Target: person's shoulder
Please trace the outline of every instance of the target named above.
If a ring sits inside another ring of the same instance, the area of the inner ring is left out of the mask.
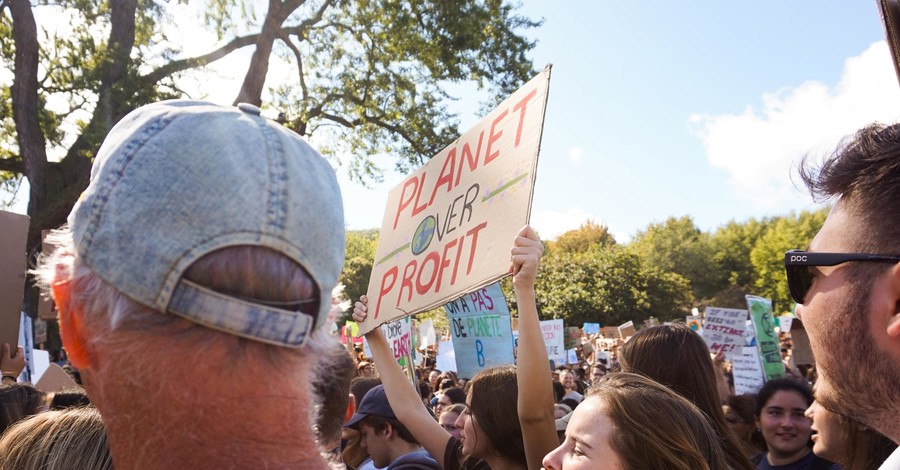
[[[389,470],[412,470],[417,469],[432,470],[430,469],[439,470],[443,469],[438,463],[428,452],[423,449],[403,455],[392,462],[387,468]]]

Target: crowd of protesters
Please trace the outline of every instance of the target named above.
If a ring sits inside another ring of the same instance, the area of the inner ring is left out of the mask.
[[[528,225],[513,239],[510,258],[519,324],[517,366],[492,367],[467,378],[431,367],[415,369],[411,378],[397,362],[379,328],[365,334],[372,357],[341,345],[329,331],[337,310],[330,297],[343,263],[344,233],[340,193],[331,167],[296,134],[261,117],[254,106],[227,108],[196,101],[169,101],[146,106],[130,114],[110,132],[95,160],[90,184],[70,216],[69,226],[53,235],[58,248],[38,269],[38,277],[57,303],[61,337],[81,390],[46,393],[16,380],[24,365],[23,353],[4,344],[0,393],[0,469],[131,468],[569,469],[843,469],[899,468],[900,320],[900,267],[893,219],[869,216],[876,207],[900,214],[900,126],[866,128],[838,152],[818,174],[804,168],[803,177],[817,195],[842,196],[811,248],[851,253],[818,261],[813,252],[785,260],[792,297],[801,305],[819,368],[794,368],[789,334],[782,339],[788,376],[768,381],[756,395],[734,395],[726,361],[711,354],[700,336],[682,323],[650,326],[607,348],[588,337],[581,347],[581,363],[554,368],[548,359],[538,318],[535,287],[544,245]],[[864,324],[845,345],[828,328],[850,313]],[[857,271],[834,268],[848,261],[876,261]],[[366,320],[367,298],[355,302],[353,319]],[[875,259],[860,257],[859,252],[881,252]]]

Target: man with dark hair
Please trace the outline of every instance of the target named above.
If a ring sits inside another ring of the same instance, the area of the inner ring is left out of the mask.
[[[379,385],[368,391],[358,406],[357,412],[344,426],[361,431],[361,447],[366,450],[377,468],[385,468],[391,470],[414,469],[441,469],[440,465],[422,448],[404,425],[396,417],[388,401],[383,385]]]
[[[900,443],[900,217],[900,124],[890,126],[874,125],[865,128],[841,144],[835,153],[816,169],[803,162],[801,176],[815,198],[836,200],[823,226],[805,251],[793,250],[784,255],[791,297],[801,306],[796,310],[808,333],[818,366],[817,401],[824,407],[862,422]],[[882,468],[900,469],[900,452],[895,452]]]

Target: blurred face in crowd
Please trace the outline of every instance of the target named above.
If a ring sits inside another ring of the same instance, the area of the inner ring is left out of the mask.
[[[436,391],[437,388],[437,381],[440,375],[437,371],[431,371],[428,378],[429,382]]]
[[[360,422],[359,429],[361,436],[360,447],[366,451],[372,459],[373,463],[375,467],[382,468],[387,466],[392,462],[388,450],[388,446],[386,442],[387,436],[387,432],[378,433],[375,428],[367,424],[365,420]]]
[[[620,458],[611,445],[611,439],[617,428],[604,410],[602,400],[597,397],[588,397],[575,409],[566,428],[565,439],[561,445],[544,458],[543,465],[546,470],[577,470],[581,469],[606,470],[620,470],[624,468]]]
[[[722,407],[728,427],[742,440],[749,440],[752,435],[755,428],[755,423],[751,421],[746,421],[737,413],[727,405],[723,405]]]
[[[606,375],[606,372],[604,368],[600,367],[593,367],[591,377],[592,381],[597,381],[601,379],[602,377]]]
[[[434,410],[435,415],[440,416],[444,408],[451,406],[453,404],[448,396],[445,394],[440,396],[435,405]]]
[[[459,414],[447,411],[440,414],[439,417],[439,423],[443,429],[456,438],[460,438],[462,429],[461,427],[457,426],[460,416]]]
[[[838,415],[828,410],[814,401],[806,411],[806,416],[812,420],[812,439],[814,443],[813,451],[816,455],[825,459],[837,462],[844,456],[844,449],[848,437],[845,432],[842,418]]]
[[[575,374],[570,371],[566,371],[561,373],[562,381],[563,386],[567,389],[575,389]]]
[[[789,460],[796,455],[797,459],[806,455],[808,450],[807,445],[810,439],[811,431],[811,420],[804,415],[808,406],[805,398],[799,392],[787,390],[780,390],[773,394],[761,411],[758,423],[771,455],[776,458]]]

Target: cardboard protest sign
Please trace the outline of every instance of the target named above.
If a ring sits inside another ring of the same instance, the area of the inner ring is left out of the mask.
[[[815,364],[815,360],[812,351],[808,335],[802,322],[800,319],[794,318],[791,323],[791,330],[790,330],[792,342],[791,356],[797,365],[811,365]]]
[[[549,67],[505,100],[479,123],[393,189],[389,194],[367,293],[369,310],[368,320],[360,325],[363,334],[380,324],[408,314],[415,314],[443,304],[461,295],[492,283],[508,274],[510,247],[516,234],[529,221],[534,183],[550,75]]]
[[[619,336],[619,332],[617,327],[612,326],[608,326],[606,327],[602,327],[602,336],[606,338],[618,338]]]
[[[692,331],[696,332],[702,336],[703,334],[703,330],[701,317],[692,315],[693,316],[687,316],[685,320],[686,326],[692,330]]]
[[[617,327],[619,334],[621,338],[626,338],[634,335],[636,332],[633,321],[629,321]]]
[[[785,375],[785,370],[781,355],[779,338],[774,330],[774,319],[771,300],[755,296],[746,296],[756,337],[757,347],[766,379],[770,380]]]
[[[11,348],[15,348],[17,344],[21,309],[24,295],[25,278],[27,265],[26,240],[30,220],[28,216],[0,210],[0,347],[4,343],[10,344]]]
[[[562,319],[546,320],[540,322],[548,357],[552,361],[557,364],[564,364],[566,361],[566,355],[564,347],[564,328]]]
[[[755,347],[742,347],[739,353],[733,354],[732,361],[732,370],[734,381],[735,395],[747,394],[756,394],[765,382],[764,374],[758,353]]]
[[[587,322],[583,324],[583,330],[585,334],[591,335],[595,335],[600,333],[600,323],[587,323]]]
[[[78,386],[70,376],[57,364],[51,363],[48,368],[43,374],[40,379],[35,385],[36,388],[46,393],[55,392],[71,388],[78,388]]]
[[[483,369],[500,365],[511,365],[515,364],[513,338],[510,323],[510,312],[498,282],[489,286],[465,295],[444,305],[451,328],[451,337],[454,348],[458,375],[463,378],[470,378]]]
[[[395,359],[399,359],[411,355],[413,350],[412,345],[411,322],[409,316],[398,320],[381,325],[382,334],[384,335]],[[366,357],[372,357],[367,341],[364,338],[364,349]]]
[[[729,357],[735,353],[739,354],[745,343],[744,336],[748,314],[748,310],[714,307],[707,307],[705,311],[704,340],[712,353],[722,352]]]

